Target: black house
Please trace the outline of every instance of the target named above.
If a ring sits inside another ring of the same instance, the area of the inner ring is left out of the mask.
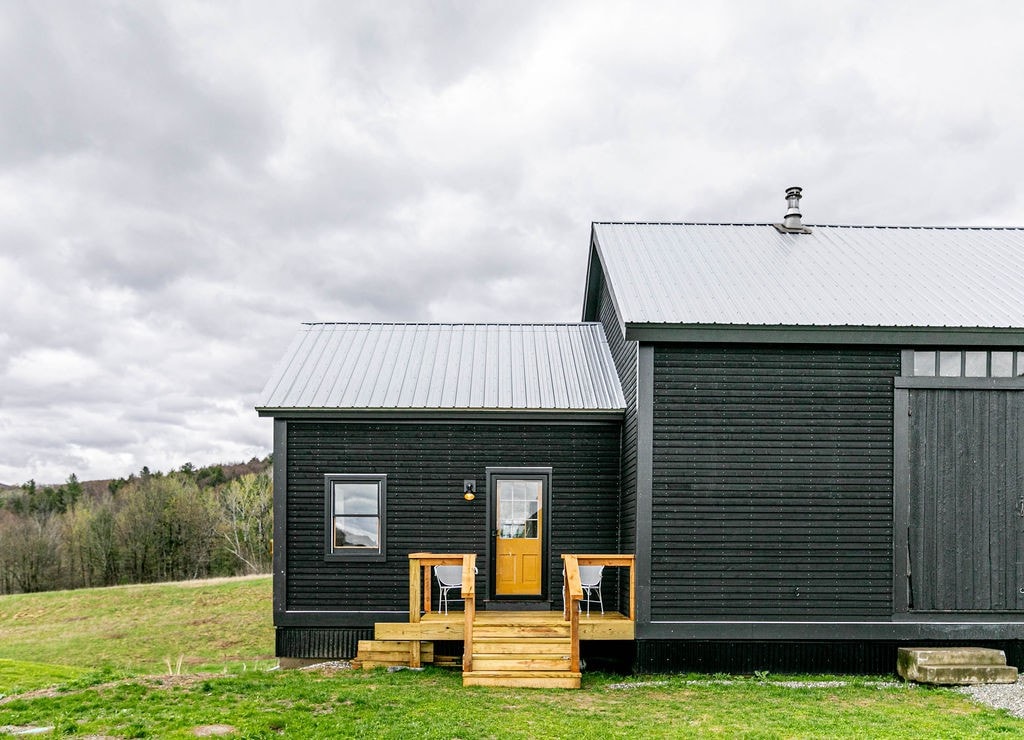
[[[257,411],[275,419],[275,624],[282,658],[349,655],[376,623],[409,619],[410,553],[475,553],[479,608],[562,608],[564,553],[622,553],[636,557],[632,584],[620,573],[603,584],[604,601],[628,616],[637,669],[722,665],[804,669],[891,669],[894,643],[1012,644],[1024,631],[1024,229],[803,226],[797,192],[789,191],[789,210],[782,224],[703,224],[595,223],[592,232],[582,323],[541,325],[321,324],[304,327],[262,395]],[[532,537],[503,536],[504,525],[533,533]]]

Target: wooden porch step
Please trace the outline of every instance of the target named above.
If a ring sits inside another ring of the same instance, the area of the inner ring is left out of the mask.
[[[580,674],[571,670],[572,643],[569,624],[563,621],[559,613],[525,613],[480,614],[473,624],[472,669],[463,673],[463,685],[468,686],[489,686],[539,688],[580,688]]]
[[[559,655],[571,649],[571,644],[569,640],[564,638],[524,638],[519,640],[500,638],[483,638],[474,640],[474,654],[478,655],[491,654],[505,655],[511,653],[525,653],[543,655]]]
[[[567,671],[571,669],[570,656],[559,657],[524,655],[511,656],[473,656],[473,671],[496,672],[527,671]]]
[[[368,669],[380,667],[395,666],[409,666],[411,661],[412,641],[404,640],[359,640],[357,657],[352,662],[352,667]],[[433,661],[433,642],[422,642],[420,649],[422,663],[429,663]]]
[[[523,688],[546,688],[579,689],[581,684],[581,676],[580,672],[562,671],[473,671],[463,674],[463,686],[481,686]]]
[[[510,639],[515,640],[533,638],[559,638],[568,639],[570,635],[570,628],[567,623],[559,621],[547,623],[531,623],[527,622],[510,624],[482,623],[474,623],[473,630],[473,639]]]

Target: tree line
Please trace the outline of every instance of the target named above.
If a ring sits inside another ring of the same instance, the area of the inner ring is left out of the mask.
[[[74,474],[63,485],[39,487],[32,480],[0,497],[0,594],[261,573],[270,571],[272,524],[272,462],[269,458],[238,465],[197,468],[188,463],[171,473],[152,472],[145,466],[139,473],[109,482],[105,487],[80,482]]]

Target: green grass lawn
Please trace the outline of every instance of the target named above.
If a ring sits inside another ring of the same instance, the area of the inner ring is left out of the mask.
[[[142,672],[167,672],[167,660],[176,668],[180,658],[183,671],[220,670],[227,664],[258,661],[273,665],[274,639],[271,618],[271,577],[139,585],[15,595],[0,596],[0,658],[94,668],[107,666]]]
[[[231,727],[235,737],[524,738],[748,737],[753,738],[968,738],[1024,735],[1024,722],[976,704],[948,690],[904,685],[884,679],[843,678],[843,687],[791,688],[768,679],[685,676],[620,677],[586,672],[581,691],[463,688],[457,670],[428,669],[422,672],[271,671],[270,578],[215,583],[173,584],[0,597],[0,696],[0,735],[3,728],[53,727],[53,735],[121,737],[194,737],[198,728],[215,725]]]

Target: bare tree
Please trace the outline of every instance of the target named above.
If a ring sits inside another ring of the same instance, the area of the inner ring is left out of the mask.
[[[264,573],[270,570],[270,541],[272,534],[272,504],[273,494],[271,473],[267,472],[244,475],[232,481],[223,489],[220,502],[223,521],[221,532],[224,546],[244,567],[247,573]]]

